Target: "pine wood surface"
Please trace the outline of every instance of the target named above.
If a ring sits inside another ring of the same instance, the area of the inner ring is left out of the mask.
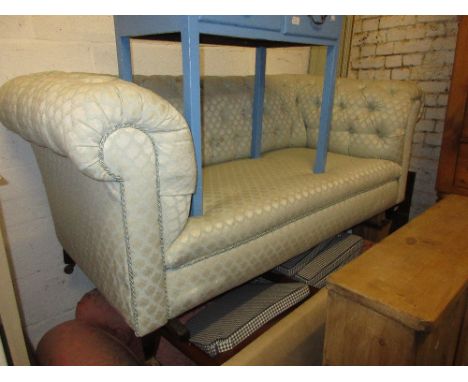
[[[332,275],[328,281],[328,288],[364,305],[407,326],[420,331],[428,331],[437,324],[448,305],[465,293],[468,276],[468,198],[457,195],[449,195],[430,209],[370,249],[361,256]]]

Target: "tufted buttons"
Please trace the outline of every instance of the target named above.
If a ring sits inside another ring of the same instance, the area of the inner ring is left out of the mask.
[[[378,107],[377,105],[378,104],[372,101],[369,101],[366,106],[368,111],[371,112],[372,112],[376,111]]]
[[[380,128],[376,128],[376,131],[375,132],[378,138],[379,137],[381,139],[383,139],[385,136],[383,130]]]
[[[378,155],[399,162],[401,157],[401,139],[393,139],[397,130],[405,128],[404,116],[414,102],[421,98],[421,93],[413,84],[400,82],[372,81],[337,79],[334,108],[330,137],[330,145],[336,152],[361,155],[376,155],[379,150],[373,146],[377,143],[382,144],[382,138],[388,146]],[[321,103],[322,83],[318,78],[309,76],[270,76],[266,82],[264,109],[268,115],[263,120],[263,138],[262,150],[267,151],[291,145],[296,146],[310,145],[317,140]],[[212,164],[232,159],[231,155],[235,152],[238,157],[248,157],[250,153],[250,139],[252,111],[253,77],[205,78],[205,88],[203,110],[204,130],[209,131],[226,131],[236,126],[241,133],[239,140],[234,142],[229,134],[223,146],[215,143],[215,147],[204,147],[211,153],[205,164]],[[226,122],[221,122],[221,111],[227,107],[231,112]],[[166,98],[168,90],[154,88],[156,92]],[[276,126],[281,126],[280,134],[276,137],[272,132]],[[170,93],[172,99],[182,98],[182,91],[179,90],[177,97]],[[224,86],[226,82],[231,82],[232,88],[228,91]],[[179,99],[178,110],[183,111],[182,103]],[[286,114],[283,110],[282,105],[291,110]],[[380,130],[378,134],[376,128]]]

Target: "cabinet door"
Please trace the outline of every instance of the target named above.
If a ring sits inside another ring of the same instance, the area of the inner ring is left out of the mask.
[[[443,139],[439,163],[437,182],[437,190],[442,193],[455,193],[468,195],[468,16],[463,16],[460,21],[450,92],[445,123]]]

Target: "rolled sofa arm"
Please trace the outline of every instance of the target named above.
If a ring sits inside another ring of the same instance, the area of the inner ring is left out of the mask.
[[[163,140],[165,150],[170,143],[178,146],[185,141],[184,151],[187,151],[187,158],[177,158],[184,159],[183,165],[190,167],[187,163],[194,160],[189,131],[185,119],[166,101],[151,91],[112,76],[83,73],[45,72],[13,78],[0,88],[0,119],[5,126],[20,135],[25,139],[42,147],[46,147],[63,156],[69,157],[83,173],[97,180],[113,180],[111,176],[99,160],[102,141],[115,130],[124,127],[132,127],[153,136],[159,135],[155,141]],[[184,186],[190,188],[193,183],[193,173],[185,174]],[[161,156],[160,161],[162,163],[166,158]]]
[[[45,164],[46,177],[55,179],[45,181],[58,236],[64,247],[106,297],[123,315],[139,336],[143,335],[168,321],[165,279],[164,253],[183,228],[188,218],[190,199],[195,187],[196,171],[192,139],[184,118],[166,101],[151,91],[112,76],[80,73],[46,72],[19,77],[5,83],[0,89],[0,121],[7,127],[35,145],[48,149],[35,149],[36,154]],[[90,198],[99,205],[86,211],[84,204],[90,204]],[[46,170],[50,163],[59,165],[52,171]],[[71,175],[68,169],[74,166],[80,170]],[[102,241],[108,241],[107,248],[103,251]],[[108,224],[115,224],[115,229],[109,229]]]

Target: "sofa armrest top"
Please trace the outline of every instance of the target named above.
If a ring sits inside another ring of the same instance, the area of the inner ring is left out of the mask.
[[[83,73],[44,72],[14,78],[3,85],[0,89],[0,121],[8,128],[34,144],[48,148],[60,155],[69,157],[82,172],[96,180],[109,180],[113,179],[102,159],[102,147],[109,134],[121,128],[135,128],[158,140],[157,135],[162,134],[166,143],[169,134],[176,140],[181,139],[186,142],[191,137],[186,121],[168,102],[151,91],[109,75],[102,75]],[[185,143],[189,150],[186,155],[193,157],[193,148]]]

